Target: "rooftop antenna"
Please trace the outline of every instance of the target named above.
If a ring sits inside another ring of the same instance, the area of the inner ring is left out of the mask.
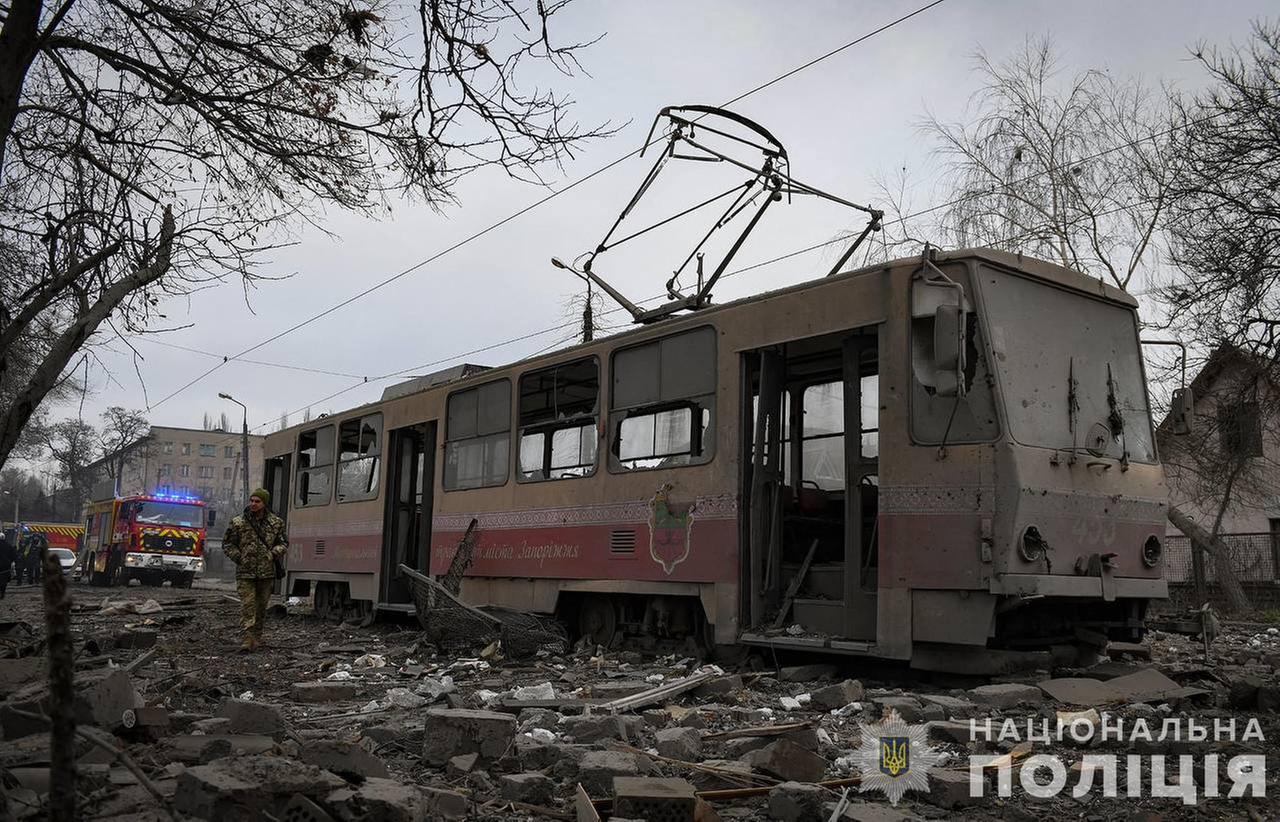
[[[816,196],[865,213],[870,219],[830,272],[836,274],[868,236],[882,227],[883,211],[842,199],[791,177],[787,151],[777,139],[760,124],[724,108],[701,105],[667,106],[657,114],[640,156],[655,142],[653,138],[660,122],[667,121],[666,144],[634,194],[595,249],[580,256],[581,270],[553,258],[553,264],[601,287],[639,323],[655,322],[683,310],[698,310],[711,304],[711,291],[771,204],[799,195]],[[651,309],[641,309],[592,271],[596,259],[604,252],[724,199],[731,201],[684,260],[676,267],[666,285],[669,302]],[[615,240],[615,235],[671,159],[729,164],[748,173],[747,179],[708,199]],[[754,209],[743,228],[709,276],[703,275],[704,247],[715,233],[750,210]],[[680,289],[680,277],[696,258],[697,288],[689,294]],[[744,147],[760,153],[754,164],[728,153]]]

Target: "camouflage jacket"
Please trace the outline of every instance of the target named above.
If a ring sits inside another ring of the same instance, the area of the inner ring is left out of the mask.
[[[237,565],[236,579],[273,579],[275,575],[272,557],[285,555],[288,544],[284,520],[268,510],[262,519],[254,522],[246,509],[244,513],[233,518],[227,528],[223,538],[223,546],[226,556]]]

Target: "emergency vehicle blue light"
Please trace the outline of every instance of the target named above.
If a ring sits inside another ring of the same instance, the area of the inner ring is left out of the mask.
[[[196,503],[201,502],[199,497],[159,492],[148,495],[150,499],[161,501],[191,503]]]

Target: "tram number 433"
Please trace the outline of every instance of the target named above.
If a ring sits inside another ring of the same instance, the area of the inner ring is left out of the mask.
[[[1104,547],[1109,547],[1115,542],[1116,528],[1114,520],[1100,517],[1096,518],[1079,517],[1075,519],[1071,530],[1071,534],[1079,545],[1100,545]]]

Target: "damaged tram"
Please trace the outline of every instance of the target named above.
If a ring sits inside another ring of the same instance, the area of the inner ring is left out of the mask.
[[[606,643],[617,637],[802,648],[907,661],[917,668],[987,673],[1018,653],[1091,637],[1138,638],[1148,600],[1167,596],[1161,568],[1167,491],[1153,436],[1134,301],[1122,291],[1050,263],[988,250],[961,250],[875,265],[655,322],[603,339],[497,368],[464,367],[388,389],[382,400],[267,436],[266,484],[289,529],[288,595],[314,595],[318,612],[335,615],[413,608],[401,563],[434,575],[444,574],[470,522],[477,520],[473,560],[461,587],[463,600],[558,615],[581,634]]]

